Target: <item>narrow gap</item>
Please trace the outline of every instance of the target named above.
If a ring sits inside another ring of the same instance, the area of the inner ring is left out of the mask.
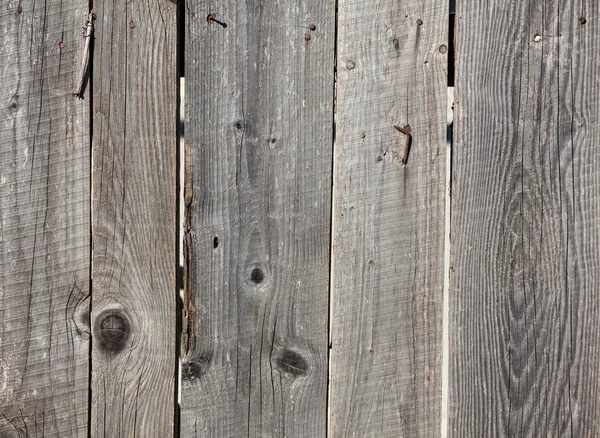
[[[177,5],[177,40],[176,45],[177,69],[176,78],[177,82],[176,131],[176,193],[176,258],[175,262],[176,274],[176,341],[175,358],[176,362],[174,392],[174,425],[173,429],[174,437],[180,437],[180,428],[181,412],[180,408],[181,398],[181,357],[182,335],[183,287],[183,218],[184,156],[184,92],[185,88],[184,79],[185,9],[185,0],[178,0]]]
[[[333,114],[332,121],[332,143],[331,150],[332,154],[331,169],[332,180],[331,187],[330,234],[330,246],[329,269],[330,275],[328,301],[329,311],[328,320],[328,376],[327,389],[326,412],[327,417],[326,422],[326,436],[333,436],[333,432],[331,429],[331,402],[332,361],[331,363],[332,353],[333,319],[333,306],[334,302],[332,298],[334,287],[334,265],[333,261],[334,253],[334,241],[335,219],[334,199],[335,195],[335,159],[336,137],[336,132],[337,76],[337,61],[338,39],[338,0],[335,0],[334,35],[334,60],[333,81],[332,85],[333,89],[333,101],[332,110]]]
[[[91,438],[92,434],[91,430],[92,420],[92,357],[93,359],[92,350],[92,300],[93,278],[93,185],[93,89],[93,60],[95,45],[95,31],[92,31],[89,52],[87,92],[89,105],[88,107],[89,127],[89,167],[90,171],[89,180],[89,192],[90,196],[89,203],[89,257],[88,306],[89,335],[88,350],[88,388],[87,437]],[[94,0],[89,0],[88,5],[88,16],[94,8]]]
[[[454,41],[455,19],[455,0],[449,0],[448,59],[448,83],[447,106],[447,141],[445,195],[445,221],[444,244],[444,276],[443,299],[442,348],[442,393],[440,437],[444,438],[448,436],[449,377],[450,354],[449,303],[451,240],[451,194],[453,138],[453,113],[455,73],[455,52]]]

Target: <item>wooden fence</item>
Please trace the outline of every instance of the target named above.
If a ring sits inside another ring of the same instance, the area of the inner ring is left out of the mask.
[[[0,0],[0,437],[399,437],[583,437],[600,436],[600,174],[596,164],[600,147],[600,3],[575,0],[458,0],[455,20],[450,18],[450,1],[190,0],[124,1]],[[183,64],[186,78],[185,167],[179,169],[178,79]],[[447,147],[448,79],[455,80],[453,142]],[[178,260],[184,254],[182,301],[179,294]]]

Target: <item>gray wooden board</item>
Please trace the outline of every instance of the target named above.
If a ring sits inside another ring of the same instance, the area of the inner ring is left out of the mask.
[[[89,344],[88,314],[90,242],[89,187],[89,105],[73,96],[83,52],[81,29],[85,24],[88,3],[83,1],[65,2],[50,0],[41,4],[32,0],[2,1],[0,9],[0,102],[0,262],[0,437],[85,437],[88,415],[88,366]]]
[[[116,436],[171,437],[174,429],[176,357],[176,264],[176,208],[177,196],[176,153],[177,131],[176,4],[166,0],[151,3],[136,1],[98,2],[94,5],[97,13],[93,62],[92,225],[93,257],[92,334],[92,394],[91,437]]]
[[[600,257],[600,173],[597,164],[599,154],[600,74],[600,6],[598,2],[548,1],[475,2],[460,0],[457,5],[457,66],[455,102],[455,141],[453,150],[452,219],[451,343],[449,416],[451,437],[511,436],[530,437],[553,436],[597,436],[600,417],[600,381],[599,329]],[[586,24],[580,24],[578,17],[586,17]]]
[[[186,281],[182,375],[181,436],[257,436],[322,437],[326,435],[328,344],[327,337],[331,210],[335,3],[312,0],[293,2],[228,0],[220,3],[192,0],[187,2],[186,25],[186,180],[185,185],[186,219],[185,245]],[[212,13],[227,27],[206,20]]]
[[[330,436],[417,437],[435,437],[440,431],[444,241],[445,174],[446,150],[447,53],[440,46],[447,46],[448,2],[439,0],[422,3],[415,0],[404,2],[381,1],[377,3],[339,0],[337,59],[338,72],[336,117],[337,134],[334,172],[332,330],[331,413]],[[393,126],[411,125],[412,146],[406,167],[401,164],[406,137]]]

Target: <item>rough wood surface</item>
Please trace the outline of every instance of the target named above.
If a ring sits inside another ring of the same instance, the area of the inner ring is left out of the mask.
[[[457,1],[457,67],[455,103],[455,142],[453,148],[451,330],[450,435],[455,437],[510,436],[528,437],[597,436],[600,419],[600,381],[599,278],[600,254],[600,173],[598,169],[600,97],[600,6],[598,2],[546,1],[476,2],[461,0]]]
[[[115,2],[96,1],[95,9],[97,15],[93,59],[92,237],[93,241],[92,350],[92,412],[91,437],[168,437],[173,435],[174,422],[176,358],[176,226],[177,178],[176,173],[177,105],[176,46],[176,4],[165,0],[152,3],[120,0]]]
[[[442,335],[442,312],[446,141],[447,55],[442,45],[447,45],[448,1],[429,1],[427,9],[417,0],[399,3],[390,1],[368,4],[354,0],[339,0],[337,57],[338,93],[336,110],[337,134],[334,175],[333,250],[331,413],[330,436],[335,437],[358,436],[389,437],[436,437],[440,431]],[[395,128],[411,125],[412,144],[406,167],[402,166],[406,137]]]
[[[89,105],[72,96],[82,55],[81,27],[85,24],[88,3],[82,1],[64,2],[49,0],[43,4],[30,0],[1,2],[0,14],[0,170],[0,437],[85,437],[87,429],[89,331],[88,327],[90,238],[89,233]]]
[[[191,0],[187,4],[186,25],[186,244],[186,300],[184,314],[181,420],[181,436],[255,436],[324,437],[326,432],[328,355],[327,332],[328,311],[334,59],[334,3],[309,0],[292,3],[262,0],[212,2]],[[224,25],[207,21],[207,16],[214,13]]]

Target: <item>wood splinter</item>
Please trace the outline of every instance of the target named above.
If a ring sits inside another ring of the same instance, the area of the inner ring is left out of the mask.
[[[412,137],[410,133],[411,129],[410,125],[407,125],[403,128],[402,128],[398,126],[394,126],[395,129],[404,134],[405,134],[406,138],[406,143],[404,153],[402,160],[402,166],[406,166],[407,163],[410,150]]]
[[[78,85],[77,89],[73,94],[81,99],[82,96],[85,79],[90,57],[90,44],[91,38],[93,31],[94,25],[93,23],[96,17],[93,8],[88,17],[85,29],[84,27],[83,38],[85,39],[84,52],[80,74],[80,81]]]

